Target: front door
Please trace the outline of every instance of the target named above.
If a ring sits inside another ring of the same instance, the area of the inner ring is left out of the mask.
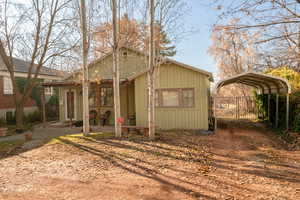
[[[76,117],[75,112],[76,114],[75,105],[76,107],[75,103],[76,105],[75,98],[75,90],[70,90],[66,91],[66,119],[69,120],[74,120]]]

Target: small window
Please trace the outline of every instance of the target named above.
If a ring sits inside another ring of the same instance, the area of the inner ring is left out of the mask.
[[[53,87],[46,87],[44,88],[45,94],[46,95],[53,95]]]
[[[123,52],[123,57],[126,58],[127,58],[128,52],[126,51]]]
[[[53,87],[45,87],[44,89],[45,95],[51,95],[49,96],[53,95]],[[52,80],[50,80],[44,79],[43,82],[46,83],[52,82]]]
[[[89,106],[94,107],[96,106],[96,91],[94,88],[90,90],[89,93]]]
[[[192,89],[182,89],[182,106],[187,107],[193,107],[194,105],[194,90]]]
[[[101,93],[100,91],[101,97],[101,106],[107,106],[112,107],[113,105],[113,88],[106,87],[108,88],[101,88]]]
[[[157,89],[155,92],[155,106],[158,107],[159,105],[159,92]]]
[[[5,94],[9,95],[13,94],[13,87],[12,82],[10,77],[3,77],[3,85],[4,89],[3,94]]]
[[[181,88],[175,89],[171,88],[173,89],[157,89],[155,95],[155,106],[158,107],[194,107],[194,89],[192,88]]]
[[[176,107],[180,106],[179,100],[180,102],[180,97],[179,90],[164,90],[166,91],[162,91],[161,94],[162,98],[162,102],[161,102],[163,107]]]

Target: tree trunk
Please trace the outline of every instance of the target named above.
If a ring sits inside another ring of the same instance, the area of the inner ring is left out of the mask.
[[[46,120],[47,122],[46,115],[46,104],[45,93],[45,89],[43,86],[41,89],[41,103],[42,117],[43,127],[47,126],[46,125]]]
[[[80,8],[81,12],[81,22],[82,38],[83,50],[82,54],[83,58],[83,81],[82,85],[83,95],[83,131],[84,135],[88,135],[90,130],[89,117],[89,108],[88,95],[89,91],[88,72],[87,62],[88,52],[88,47],[87,30],[86,13],[86,9],[85,0],[81,0]]]
[[[155,85],[154,74],[155,69],[154,67],[155,61],[154,36],[154,0],[150,0],[149,10],[150,22],[149,30],[150,34],[149,56],[149,63],[148,82],[148,88],[149,96],[148,94],[149,99],[148,110],[148,119],[149,133],[149,137],[151,140],[155,139],[155,105],[154,100],[155,102],[155,98],[154,91],[155,93],[154,83]]]
[[[15,107],[15,111],[16,125],[16,129],[22,131],[24,128],[24,107],[22,103],[17,103]]]
[[[115,135],[116,137],[120,137],[122,136],[121,131],[121,124],[119,120],[121,116],[120,107],[120,87],[119,68],[119,60],[118,33],[117,14],[117,9],[118,5],[116,0],[112,0],[112,4],[113,24],[113,77],[114,97],[114,102],[115,122]]]

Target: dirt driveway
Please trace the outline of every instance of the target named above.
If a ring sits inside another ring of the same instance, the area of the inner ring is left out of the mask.
[[[216,135],[204,136],[187,132],[160,133],[156,142],[150,142],[140,136],[131,136],[121,139],[115,139],[109,134],[96,134],[89,137],[85,137],[78,135],[62,136],[40,147],[5,158],[0,159],[0,200],[58,200],[63,199],[112,200],[141,199],[139,200],[186,199],[277,199],[300,199],[300,152],[284,150],[274,137],[262,127],[240,127],[232,125],[227,128],[220,129]]]

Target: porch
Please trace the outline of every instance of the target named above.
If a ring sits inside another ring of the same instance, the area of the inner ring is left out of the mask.
[[[104,80],[97,82],[91,82],[89,90],[89,101],[90,119],[91,125],[106,125],[110,126],[114,125],[114,115],[113,84],[112,80]],[[82,85],[78,82],[65,81],[61,82],[44,83],[43,88],[52,87],[59,87],[59,118],[60,122],[70,122],[81,121],[83,117]],[[135,125],[135,92],[134,81],[121,81],[120,86],[120,93],[121,115],[125,120],[124,125]],[[107,119],[103,124],[103,117],[106,115]],[[46,116],[44,113],[44,118]]]

